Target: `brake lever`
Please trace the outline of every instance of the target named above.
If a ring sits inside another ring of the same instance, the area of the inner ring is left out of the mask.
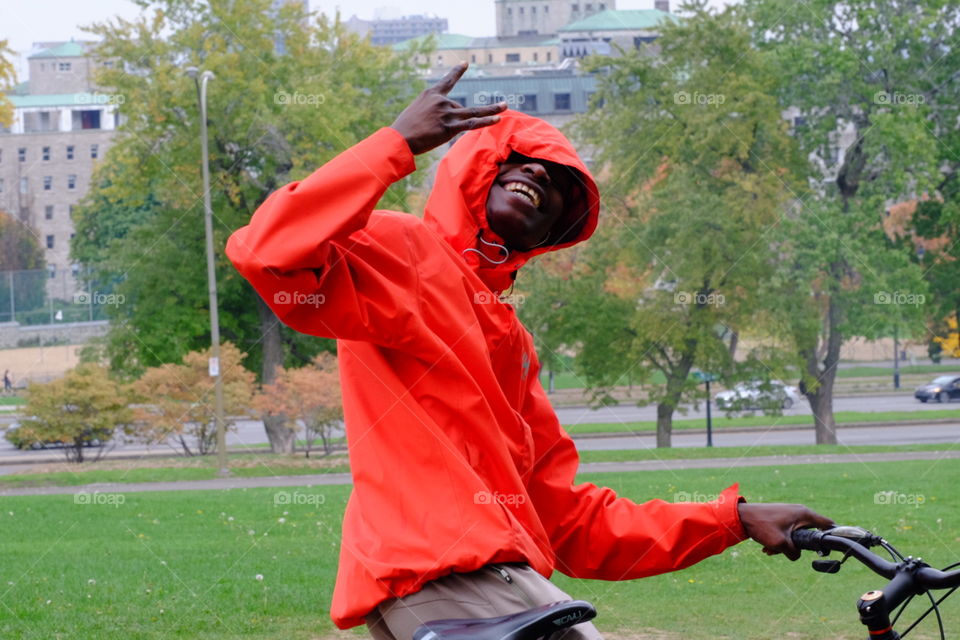
[[[839,572],[841,567],[851,555],[850,552],[846,552],[841,560],[816,560],[812,561],[812,568],[818,572],[830,574],[835,574]]]

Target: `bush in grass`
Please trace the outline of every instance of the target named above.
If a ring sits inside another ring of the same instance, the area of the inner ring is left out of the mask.
[[[18,446],[61,444],[68,461],[83,462],[86,448],[104,444],[112,440],[118,428],[129,428],[134,414],[128,407],[128,395],[125,389],[110,378],[106,369],[96,364],[82,364],[71,370],[62,378],[46,383],[31,383],[27,390],[24,411],[29,417],[21,420],[19,428],[8,434],[8,439]],[[95,460],[103,453],[103,447],[97,446]]]
[[[181,364],[170,363],[148,369],[132,386],[141,405],[137,410],[138,423],[136,433],[141,440],[150,443],[166,442],[181,449],[186,455],[207,455],[215,451],[216,437],[214,378],[209,375],[208,364],[211,349],[186,353]],[[243,367],[241,361],[246,355],[228,341],[220,346],[220,370],[223,385],[225,428],[233,428],[235,423],[226,416],[242,415],[249,411],[254,389],[254,374]]]
[[[279,370],[275,382],[265,385],[254,401],[254,408],[263,416],[283,416],[287,431],[282,441],[282,452],[292,453],[296,433],[301,424],[304,428],[308,458],[314,440],[320,438],[325,455],[329,455],[332,450],[332,434],[343,418],[343,413],[336,357],[325,352],[318,355],[311,364],[305,367]]]

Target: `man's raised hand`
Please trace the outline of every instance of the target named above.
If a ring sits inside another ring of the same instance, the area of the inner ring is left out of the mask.
[[[505,102],[477,107],[465,108],[451,100],[447,96],[468,67],[466,62],[455,67],[435,85],[423,91],[397,118],[391,126],[405,138],[413,154],[420,154],[444,144],[463,131],[489,126],[499,121],[499,113],[505,110],[507,106]]]

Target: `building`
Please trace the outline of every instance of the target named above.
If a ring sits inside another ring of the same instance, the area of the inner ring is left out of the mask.
[[[678,20],[675,16],[661,9],[649,10],[606,10],[566,25],[559,29],[560,55],[565,58],[581,58],[591,54],[608,55],[616,54],[616,47],[626,50],[637,49],[653,42],[659,35],[659,30],[665,22]],[[668,9],[668,2],[658,3]]]
[[[392,19],[385,19],[363,20],[354,15],[344,23],[347,29],[362,36],[369,36],[372,44],[380,46],[391,45],[415,38],[433,34],[445,34],[448,30],[448,19],[433,16],[417,15],[410,15]]]
[[[43,249],[49,275],[47,293],[53,299],[70,300],[76,289],[77,266],[70,261],[70,240],[73,235],[72,209],[88,191],[94,166],[106,153],[117,125],[118,107],[122,102],[122,96],[98,92],[93,83],[96,62],[86,54],[91,43],[71,41],[35,44],[36,52],[28,56],[29,80],[21,84],[8,96],[14,107],[14,118],[10,128],[0,128],[0,207],[34,229]]]
[[[435,37],[435,50],[428,61],[423,55],[417,57],[417,63],[429,64],[431,75],[441,74],[453,66],[461,62],[469,62],[474,68],[474,72],[492,73],[498,75],[520,71],[523,67],[554,66],[561,61],[558,55],[559,40],[555,37],[535,35],[506,38],[492,37],[474,37],[456,34],[443,34]],[[393,45],[395,51],[408,50],[412,45],[422,43],[428,36],[424,36]]]
[[[606,0],[598,2],[581,2],[565,0],[495,0],[497,37],[502,38],[530,35],[556,35],[562,27],[600,12],[616,8],[616,0]]]

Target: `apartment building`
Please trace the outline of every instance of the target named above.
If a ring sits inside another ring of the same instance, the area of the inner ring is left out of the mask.
[[[29,79],[15,88],[8,96],[15,108],[12,126],[0,129],[0,207],[34,229],[44,253],[48,271],[47,295],[53,299],[69,300],[77,290],[76,277],[78,266],[71,262],[69,255],[74,228],[71,212],[89,189],[92,172],[98,161],[104,157],[117,126],[122,96],[97,91],[93,81],[95,63],[88,53],[91,42],[61,42],[35,43],[35,52],[28,57]]]

